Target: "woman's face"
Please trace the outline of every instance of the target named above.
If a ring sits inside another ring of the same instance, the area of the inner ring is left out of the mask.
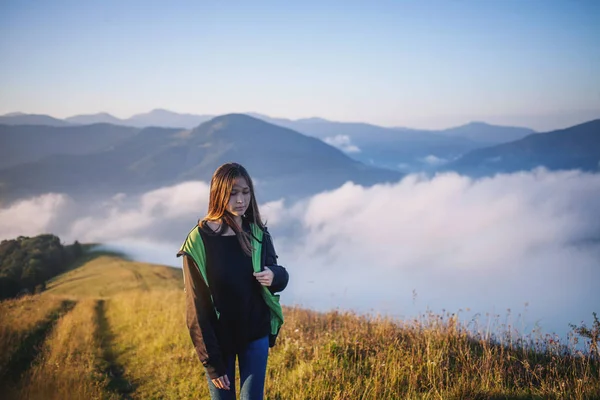
[[[232,189],[227,207],[227,210],[234,215],[238,216],[242,216],[246,211],[249,205],[251,200],[251,196],[250,189],[246,181],[243,177],[240,177],[235,179],[233,188]]]

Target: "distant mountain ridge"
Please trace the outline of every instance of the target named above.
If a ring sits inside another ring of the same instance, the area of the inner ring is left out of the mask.
[[[203,123],[210,120],[216,116],[212,115],[182,114],[163,109],[155,109],[147,113],[137,114],[129,118],[127,121],[131,122],[134,126],[143,127],[151,126],[164,127],[179,127],[189,129],[194,128]]]
[[[502,143],[521,138],[533,132],[532,129],[495,126],[483,123],[473,123],[440,131],[434,131],[403,128],[388,128],[365,123],[336,122],[317,117],[294,120],[282,118],[272,118],[263,114],[253,113],[244,113],[246,115],[317,138],[341,150],[354,159],[368,165],[407,173],[419,171],[431,171],[439,165],[452,161],[469,151],[492,144]],[[106,113],[74,116],[64,120],[67,125],[105,123],[142,128],[147,127],[163,127],[192,129],[215,117],[208,115],[180,114],[162,109],[155,109],[148,113],[138,114],[126,119],[120,119]],[[26,119],[26,115],[20,115],[20,120]]]
[[[101,123],[105,123],[119,125],[127,125],[126,120],[120,119],[111,115],[107,113],[96,113],[98,114],[79,115],[67,118],[64,120],[72,124],[81,125],[85,125]]]
[[[463,168],[466,161],[457,161],[469,152],[498,144],[512,142],[536,133],[532,129],[525,128],[491,125],[483,122],[473,122],[465,125],[437,131],[421,130],[405,128],[387,128],[364,123],[335,122],[316,117],[293,120],[282,118],[273,118],[257,113],[246,113],[257,119],[317,138],[341,150],[354,159],[368,165],[395,170],[406,173],[421,171],[434,171],[447,164],[451,167]],[[4,122],[18,130],[20,125],[36,125],[40,124],[65,128],[91,123],[96,124],[100,123],[124,126],[129,125],[139,128],[143,126],[169,126],[178,125],[186,129],[193,129],[212,118],[207,115],[181,114],[162,109],[155,109],[148,113],[135,115],[125,120],[103,113],[76,116],[61,120],[42,115],[29,115],[21,113],[13,113],[0,117],[0,126]],[[46,154],[55,154],[53,145],[40,136],[30,143],[35,143],[31,156],[25,161],[33,161]],[[4,150],[0,149],[0,155],[5,155],[0,162],[0,168],[18,164],[18,158],[10,152],[14,142],[3,132]],[[81,143],[87,153],[102,144],[110,145],[115,137],[95,138],[89,143]],[[72,147],[65,147],[64,154],[79,154],[80,150],[74,151]],[[11,129],[5,127],[0,130],[4,132]]]
[[[354,158],[366,164],[397,170],[407,173],[433,170],[441,164],[447,163],[472,150],[493,144],[507,142],[517,138],[521,138],[533,132],[532,129],[497,126],[480,123],[473,123],[441,131],[420,130],[405,128],[387,128],[364,123],[346,123],[329,121],[319,118],[304,119],[295,121],[283,119],[271,119],[265,116],[257,115],[269,122],[292,129],[305,134],[317,137],[331,144],[336,144]]]
[[[308,135],[243,114],[229,114],[214,118],[192,129],[154,127],[138,128],[107,124],[56,126],[0,125],[0,200],[6,201],[49,192],[95,196],[120,192],[139,193],[189,180],[209,180],[213,171],[223,162],[238,161],[248,167],[269,199],[304,196],[333,188],[349,181],[364,185],[398,181],[404,175],[400,171],[380,167],[348,157],[350,152],[339,150],[340,144],[356,146],[359,157],[374,156],[392,162],[439,150],[440,154],[458,154],[454,160],[444,159],[434,154],[423,158],[423,163],[429,163],[431,172],[452,170],[475,176],[531,169],[541,165],[549,169],[580,169],[597,172],[600,165],[600,119],[563,130],[539,134],[534,133],[513,142],[481,148],[481,144],[461,137],[452,137],[428,132],[396,131],[366,124],[329,123],[317,118],[295,123],[311,127],[313,136]],[[337,128],[339,143],[328,143],[329,136],[321,139],[314,136],[329,134],[332,127]]]
[[[16,165],[0,170],[0,197],[9,200],[49,192],[58,192],[74,195],[85,193],[89,195],[123,192],[128,193],[147,191],[188,180],[209,180],[215,169],[224,162],[239,161],[260,181],[264,191],[269,197],[298,196],[336,187],[348,181],[367,185],[400,180],[402,173],[367,166],[350,158],[339,150],[317,139],[241,114],[231,114],[212,119],[191,130],[152,127],[140,129],[98,124],[90,127],[100,126],[131,130],[118,133],[122,136],[108,146],[104,142],[94,153],[83,149],[66,154],[52,154],[24,164]],[[70,140],[61,133],[46,130],[44,134],[67,146]],[[68,127],[81,133],[90,126]],[[21,133],[20,138],[26,143],[27,137],[38,133]]]
[[[466,138],[475,141],[494,144],[498,143],[509,142],[521,139],[528,135],[535,133],[535,131],[528,128],[505,126],[492,125],[484,122],[472,122],[464,125],[439,131],[441,135]]]
[[[283,126],[305,134],[322,138],[337,134],[347,134],[346,130],[353,132],[360,128],[375,129],[390,132],[398,131],[425,134],[438,134],[446,136],[461,137],[476,141],[488,143],[495,143],[512,141],[534,132],[532,129],[515,127],[493,125],[482,122],[472,122],[461,126],[440,130],[429,130],[406,128],[388,128],[372,124],[357,122],[338,122],[316,117],[294,120],[282,118],[274,118],[263,114],[249,112],[244,114],[277,125]],[[105,112],[68,117],[63,120],[46,115],[25,114],[17,112],[0,116],[0,124],[17,125],[47,125],[52,126],[83,125],[101,123],[138,127],[159,127],[192,129],[216,116],[212,115],[182,114],[163,109],[155,109],[146,113],[137,114],[125,119],[121,119]]]
[[[79,155],[95,153],[109,148],[125,138],[133,136],[138,132],[140,128],[127,127],[108,124],[95,124],[82,126],[55,126],[21,125],[16,126],[0,125],[0,138],[2,145],[0,149],[0,169],[11,167],[26,163],[37,162],[47,157],[61,154],[66,155]]]
[[[485,148],[474,150],[464,155],[457,160],[443,167],[443,170],[452,170],[462,173],[479,176],[503,172],[508,173],[542,166],[551,170],[568,169],[580,169],[585,171],[600,172],[600,119],[568,128],[541,134],[532,134],[520,140]]]
[[[51,117],[47,115],[29,114],[25,114],[18,112],[14,113],[10,113],[2,116],[0,116],[0,125],[34,125],[57,126],[65,126],[69,125],[69,122],[59,119]]]
[[[399,131],[406,135],[411,134],[429,138],[438,136],[460,137],[477,142],[490,143],[496,143],[507,142],[522,138],[536,131],[529,128],[493,125],[482,122],[471,122],[463,125],[442,130],[433,130],[417,129],[402,127],[389,128],[361,122],[339,122],[331,121],[321,118],[309,118],[294,120],[279,118],[272,118],[258,113],[247,113],[271,123],[283,126],[314,136],[322,138],[337,134],[362,135],[362,139],[370,135],[383,132],[393,135]]]
[[[81,124],[107,123],[144,128],[152,126],[157,127],[180,128],[191,129],[212,118],[215,116],[207,115],[181,114],[162,109],[155,109],[147,113],[136,114],[129,118],[125,119],[120,119],[107,113],[102,113],[86,115],[77,115],[65,119],[68,123]]]

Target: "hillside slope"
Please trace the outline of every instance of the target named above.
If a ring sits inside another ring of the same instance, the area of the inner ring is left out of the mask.
[[[129,261],[114,255],[94,254],[81,266],[54,279],[43,294],[0,303],[0,391],[5,398],[44,399],[87,398],[124,399],[208,399],[206,379],[187,332],[180,269]],[[598,398],[600,394],[600,360],[589,355],[569,356],[553,337],[527,338],[507,342],[505,335],[490,336],[486,321],[473,323],[484,327],[482,332],[474,332],[458,322],[455,315],[424,315],[414,320],[402,322],[337,312],[319,313],[298,308],[283,307],[286,320],[276,346],[270,352],[266,387],[267,399],[305,399],[492,398]]]
[[[181,269],[126,260],[116,255],[103,255],[92,259],[81,267],[67,272],[50,281],[47,285],[46,295],[61,295],[79,297],[108,297],[135,290],[147,291],[170,290],[183,290],[183,277]]]

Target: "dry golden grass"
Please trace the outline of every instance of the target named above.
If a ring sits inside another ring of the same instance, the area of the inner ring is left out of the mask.
[[[108,391],[108,377],[101,372],[106,370],[106,361],[102,359],[103,353],[98,335],[98,323],[96,313],[97,301],[92,299],[84,299],[78,303],[72,311],[61,318],[47,339],[37,360],[22,382],[21,398],[28,399],[52,400],[73,399],[114,399],[121,398],[116,394]]]
[[[427,315],[421,319],[402,323],[384,319],[372,320],[349,313],[328,312],[323,314],[297,308],[285,308],[287,322],[276,347],[272,349],[268,370],[267,393],[269,399],[379,399],[424,398],[458,399],[475,398],[541,398],[574,399],[597,398],[600,394],[600,375],[598,362],[588,357],[565,355],[563,347],[550,345],[542,339],[537,348],[531,348],[529,344],[502,346],[469,332],[453,318]],[[129,293],[111,298],[108,309],[109,322],[115,329],[119,352],[119,360],[125,367],[128,377],[136,386],[135,398],[206,398],[207,392],[203,370],[196,358],[185,326],[183,294],[175,291],[158,294],[150,292]]]
[[[119,363],[124,366],[127,379],[136,387],[135,398],[144,399],[150,398],[175,399],[207,398],[208,390],[202,366],[198,360],[186,328],[184,308],[184,294],[182,290],[172,291],[148,292],[139,291],[121,294],[110,299],[107,303],[107,317],[114,334]]]
[[[502,346],[473,332],[469,333],[455,318],[428,314],[417,320],[400,322],[383,319],[369,319],[350,313],[331,312],[322,314],[296,308],[286,310],[286,331],[270,359],[268,390],[272,399],[363,399],[436,398],[445,399],[532,398],[583,399],[600,398],[600,366],[598,361],[584,356],[565,355],[565,347],[553,344],[553,339],[543,338],[534,350],[531,343],[515,343],[511,346]]]
[[[51,317],[52,312],[58,310],[61,306],[63,298],[54,297],[46,297],[42,300],[38,294],[34,296],[25,296],[21,298],[12,300],[7,300],[0,302],[0,378],[5,375],[7,367],[13,358],[20,349],[24,340],[32,335],[37,330],[46,325]]]
[[[298,308],[285,308],[286,321],[276,347],[271,349],[266,386],[267,399],[463,399],[514,398],[589,399],[600,398],[600,360],[568,348],[550,336],[511,340],[500,331],[493,337],[469,330],[453,316],[428,314],[411,321],[396,321],[363,317],[350,313],[331,312],[320,313]],[[70,398],[109,398],[114,395],[137,399],[208,399],[206,378],[192,346],[185,322],[184,296],[180,270],[130,262],[113,257],[100,257],[56,279],[46,294],[22,302],[34,302],[30,309],[1,303],[0,310],[13,310],[9,324],[24,330],[36,323],[20,321],[19,315],[28,314],[23,319],[38,320],[61,303],[52,293],[68,294],[79,301],[77,307],[61,319],[45,342],[41,355],[22,381],[21,398],[35,398],[40,393],[73,394]],[[0,337],[0,348],[9,349],[19,341],[6,335]]]
[[[107,297],[120,293],[136,290],[158,290],[183,288],[182,272],[180,269],[137,262],[128,261],[115,256],[105,255],[93,259],[80,268],[72,270],[53,279],[47,286],[46,294],[65,295],[80,297]]]

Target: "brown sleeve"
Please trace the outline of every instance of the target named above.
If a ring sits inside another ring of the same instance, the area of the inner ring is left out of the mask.
[[[218,321],[213,307],[208,288],[201,275],[199,270],[191,257],[184,253],[183,261],[183,267],[185,284],[186,302],[186,320],[190,335],[192,341],[200,361],[207,370],[208,375],[212,379],[225,375],[226,371],[221,352],[215,333],[214,327]]]
[[[289,281],[289,275],[286,269],[282,266],[278,265],[278,257],[275,250],[272,237],[271,236],[265,228],[265,231],[263,245],[265,247],[263,264],[269,267],[273,271],[274,275],[273,281],[269,289],[271,293],[281,292],[286,288]]]

